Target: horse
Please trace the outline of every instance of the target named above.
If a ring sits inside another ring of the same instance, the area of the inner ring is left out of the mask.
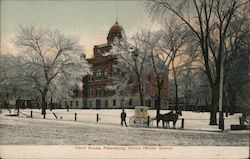
[[[172,110],[171,112],[164,114],[159,114],[156,116],[157,124],[157,128],[160,121],[161,120],[162,120],[162,124],[164,129],[164,124],[166,123],[166,127],[165,128],[170,128],[169,123],[171,120],[173,123],[173,128],[175,129],[176,122],[177,122],[179,114],[180,115],[182,115],[181,111],[178,111],[175,113],[174,114]]]

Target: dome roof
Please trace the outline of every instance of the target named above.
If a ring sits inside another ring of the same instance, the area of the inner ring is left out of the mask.
[[[117,36],[117,38],[121,38],[126,35],[125,34],[123,27],[116,21],[116,22],[110,29],[108,34],[107,41],[108,44],[112,44],[114,40]]]
[[[122,26],[116,21],[116,23],[110,28],[109,33],[109,34],[118,33],[124,32],[124,30]]]

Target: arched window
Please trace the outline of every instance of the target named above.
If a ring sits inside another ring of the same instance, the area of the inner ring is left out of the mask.
[[[101,88],[96,88],[96,97],[100,97],[101,95]]]
[[[108,79],[108,69],[107,67],[104,71],[104,79]]]
[[[92,95],[92,89],[88,89],[88,97],[91,97]]]
[[[101,80],[101,69],[98,69],[95,76],[96,76],[96,80]]]
[[[108,89],[106,88],[104,88],[103,92],[104,90],[104,96],[107,96],[108,94]]]

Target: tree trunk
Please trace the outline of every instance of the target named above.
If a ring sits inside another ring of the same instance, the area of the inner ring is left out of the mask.
[[[161,88],[158,87],[157,92],[158,90],[157,96],[156,105],[156,109],[157,111],[156,116],[160,114],[161,102]]]
[[[174,80],[175,82],[175,110],[177,114],[178,108],[178,87],[176,79]]]
[[[216,115],[218,110],[219,104],[219,86],[217,85],[213,87],[212,88],[212,95],[211,99],[212,97],[210,112],[210,124],[208,125],[217,125],[217,115]]]
[[[139,75],[138,80],[139,88],[138,86],[140,98],[140,104],[142,107],[144,103],[143,98],[143,94],[141,86],[141,82],[139,78],[141,77]]]
[[[172,60],[173,74],[174,79],[175,91],[175,110],[176,114],[178,110],[178,89],[177,80],[176,71],[174,65],[174,60]]]
[[[53,107],[53,99],[51,97],[50,104],[50,111],[52,111]]]
[[[42,113],[43,115],[46,114],[46,93],[42,93]]]
[[[156,103],[156,111],[157,109],[156,114],[156,116],[157,118],[160,113],[161,104],[160,106],[161,103],[161,95],[160,97],[161,93],[160,94],[161,90],[158,86],[158,91]],[[158,119],[156,123],[157,123],[157,129],[159,125],[158,126],[159,123],[158,122]]]
[[[143,97],[144,96],[140,95],[140,101],[142,107],[144,104]]]

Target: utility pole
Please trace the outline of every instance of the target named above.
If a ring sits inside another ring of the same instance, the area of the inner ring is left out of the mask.
[[[221,57],[220,72],[220,80],[219,95],[219,130],[220,128],[223,132],[224,130],[224,124],[223,109],[223,92],[224,76],[224,46],[220,46],[222,47],[221,52]]]

